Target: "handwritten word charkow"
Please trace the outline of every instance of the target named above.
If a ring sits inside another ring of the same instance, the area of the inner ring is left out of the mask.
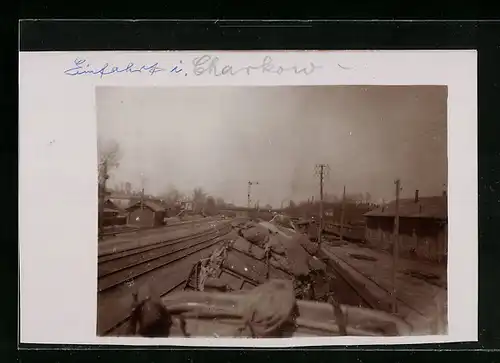
[[[126,66],[122,67],[118,66],[110,66],[108,62],[97,67],[94,67],[84,59],[75,59],[74,63],[74,67],[68,69],[64,71],[64,74],[71,76],[92,75],[98,75],[102,78],[108,75],[123,73],[148,73],[152,75],[160,72],[164,72],[168,69],[161,68],[158,62],[148,65],[137,65],[130,61]],[[171,73],[179,73],[183,71],[179,64],[167,70]]]
[[[296,65],[289,67],[285,67],[273,63],[273,59],[269,56],[264,57],[261,63],[254,65],[249,65],[236,68],[231,65],[219,65],[220,61],[219,57],[215,56],[204,55],[193,60],[193,72],[197,77],[206,74],[210,74],[216,76],[233,75],[242,74],[250,75],[256,71],[263,73],[279,74],[288,73],[309,75],[322,67],[310,62],[308,66],[300,67]]]

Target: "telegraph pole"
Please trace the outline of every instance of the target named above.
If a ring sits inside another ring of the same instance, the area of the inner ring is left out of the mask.
[[[104,232],[104,207],[106,192],[106,182],[109,177],[108,174],[108,163],[106,159],[101,162],[99,166],[100,169],[98,177],[99,177],[98,189],[99,205],[99,239],[102,239]]]
[[[341,208],[340,233],[340,241],[343,242],[344,217],[345,213],[345,204],[346,190],[345,185],[343,189],[343,194]]]
[[[144,197],[145,193],[144,182],[144,175],[145,174],[141,173],[141,202],[140,207],[142,211],[144,208]]]
[[[252,185],[259,185],[259,182],[257,181],[248,181],[248,191],[247,195],[248,201],[248,208],[251,208],[251,189]]]
[[[328,170],[329,166],[326,164],[317,164],[316,167],[316,173],[319,177],[320,183],[320,195],[319,212],[320,216],[318,235],[318,251],[319,249],[322,241],[323,223],[324,216],[323,215],[323,189],[324,179]]]
[[[401,188],[399,179],[394,181],[396,188],[395,214],[394,228],[393,245],[393,274],[392,278],[393,282],[392,311],[395,315],[398,311],[397,306],[397,273],[399,249],[399,200],[400,192]]]

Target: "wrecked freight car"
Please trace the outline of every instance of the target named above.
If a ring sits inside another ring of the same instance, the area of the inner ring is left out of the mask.
[[[272,223],[252,221],[233,224],[234,230],[208,258],[198,261],[192,268],[181,291],[174,292],[163,297],[151,306],[164,313],[152,316],[169,316],[164,324],[168,325],[167,333],[160,336],[208,337],[282,337],[347,335],[370,336],[385,336],[408,335],[412,328],[402,320],[384,312],[375,310],[358,300],[342,301],[338,293],[341,288],[337,277],[333,276],[324,262],[314,256],[318,247],[303,235],[284,230]],[[139,312],[137,321],[146,321],[140,313],[149,309],[134,309]],[[135,332],[149,331],[140,327]],[[153,319],[154,325],[159,322]],[[136,306],[142,306],[139,301]]]
[[[289,239],[276,231],[254,222],[248,222],[239,227],[234,238],[226,241],[208,258],[202,260],[194,265],[186,281],[185,290],[229,292],[230,291],[247,290],[262,284],[271,279],[285,279],[290,280],[294,283],[295,296],[302,299],[321,300],[327,300],[328,282],[326,274],[326,266],[322,261],[308,253],[301,245],[306,243],[303,236],[298,235]],[[309,246],[312,252],[313,246]]]

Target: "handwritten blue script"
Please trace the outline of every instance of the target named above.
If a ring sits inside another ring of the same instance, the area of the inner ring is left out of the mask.
[[[109,75],[123,73],[148,73],[152,75],[166,70],[160,67],[158,62],[150,65],[137,65],[130,61],[125,67],[111,66],[107,63],[101,66],[94,67],[84,59],[80,59],[76,58],[74,62],[74,67],[68,69],[64,71],[64,74],[71,76],[92,75],[98,75],[102,78]],[[182,70],[178,65],[169,70],[172,73],[180,73]]]
[[[289,73],[309,75],[322,67],[310,62],[308,66],[302,67],[294,65],[290,67],[286,67],[274,63],[273,59],[269,56],[265,56],[260,63],[253,65],[248,65],[236,68],[228,64],[220,64],[220,57],[214,56],[204,55],[193,60],[193,73],[197,76],[208,74],[216,76],[223,76],[228,75],[233,76],[240,73],[248,75],[251,75],[252,71],[259,71],[262,73],[268,73],[280,75],[287,72]]]

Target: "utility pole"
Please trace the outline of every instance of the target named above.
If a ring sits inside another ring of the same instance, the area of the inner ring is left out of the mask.
[[[345,204],[346,190],[345,185],[343,189],[343,194],[341,208],[340,228],[340,241],[343,242],[344,224],[345,208]]]
[[[144,196],[145,192],[144,183],[144,175],[145,174],[141,173],[141,202],[140,207],[142,211],[144,208]]]
[[[395,180],[396,190],[395,213],[394,227],[393,246],[393,274],[392,278],[393,282],[392,311],[395,315],[398,311],[397,306],[397,275],[399,248],[399,200],[400,192],[401,188],[399,179]]]
[[[106,182],[109,177],[108,172],[108,163],[106,159],[100,163],[99,168],[99,173],[98,178],[99,176],[98,186],[99,208],[99,239],[102,239],[104,232],[104,208],[106,193]]]
[[[319,211],[320,217],[319,215],[318,239],[318,251],[320,247],[322,242],[323,222],[324,218],[323,213],[323,189],[324,179],[330,167],[326,164],[317,164],[316,167],[316,173],[319,177],[320,183],[320,196]]]
[[[248,199],[248,208],[251,208],[251,189],[252,185],[259,185],[259,182],[257,181],[248,181],[248,191],[247,195]]]

